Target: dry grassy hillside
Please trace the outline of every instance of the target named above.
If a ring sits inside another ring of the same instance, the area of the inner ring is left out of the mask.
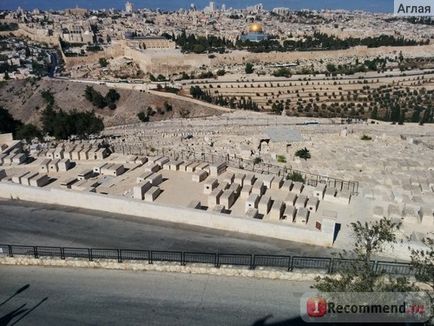
[[[43,80],[33,83],[29,81],[11,81],[0,84],[0,105],[9,110],[14,117],[21,120],[26,123],[33,123],[39,125],[40,112],[44,109],[46,105],[44,100],[41,95],[41,91],[49,89],[54,94],[56,106],[66,111],[76,109],[80,111],[87,110],[94,110],[99,116],[103,117],[105,126],[110,126],[128,123],[135,123],[139,122],[136,114],[143,110],[146,111],[149,106],[155,109],[156,113],[150,117],[150,121],[162,120],[177,117],[200,117],[221,114],[220,111],[204,107],[179,100],[167,99],[161,96],[153,95],[138,91],[118,89],[117,90],[121,97],[115,110],[111,110],[107,107],[103,109],[99,109],[93,106],[84,96],[86,84],[54,80]],[[104,96],[110,88],[100,85],[91,85]],[[162,108],[166,101],[174,108],[171,112],[158,111],[157,108]]]

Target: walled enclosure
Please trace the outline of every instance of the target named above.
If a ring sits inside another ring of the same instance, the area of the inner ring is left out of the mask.
[[[280,225],[243,217],[226,216],[222,214],[217,214],[200,210],[171,206],[164,206],[120,197],[90,193],[83,193],[52,188],[48,189],[35,188],[6,182],[0,182],[0,198],[30,201],[48,204],[61,205],[108,212],[112,213],[130,215],[159,220],[169,222],[187,224],[202,227],[267,237],[284,240],[300,242],[323,246],[332,246],[334,233],[330,233],[299,228],[288,225]]]

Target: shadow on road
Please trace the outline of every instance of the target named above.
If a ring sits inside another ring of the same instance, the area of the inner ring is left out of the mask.
[[[11,326],[15,325],[31,313],[47,300],[49,299],[46,297],[31,308],[26,308],[27,302],[18,307],[12,310],[4,315],[0,315],[0,326]],[[27,284],[26,285],[17,290],[16,292],[7,299],[0,303],[0,307],[3,306],[11,300],[16,296],[28,289],[31,285]],[[17,317],[20,317],[15,320],[13,320]]]
[[[14,294],[4,301],[0,303],[0,307],[1,306],[5,304],[17,295],[23,292],[29,288],[30,286],[31,285],[27,284],[25,285],[16,291]]]

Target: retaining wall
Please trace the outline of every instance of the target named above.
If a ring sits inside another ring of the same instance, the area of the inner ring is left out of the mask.
[[[282,269],[260,268],[253,270],[246,268],[230,266],[222,266],[218,269],[212,265],[198,264],[191,264],[184,266],[174,263],[170,263],[156,262],[152,264],[140,263],[133,261],[126,261],[119,263],[115,260],[101,260],[87,261],[83,259],[76,259],[69,258],[65,260],[54,258],[43,258],[13,257],[0,257],[0,265],[37,266],[64,267],[81,268],[97,268],[119,270],[141,271],[168,272],[196,274],[205,274],[221,276],[225,276],[248,277],[266,279],[276,279],[294,281],[314,281],[316,277],[327,275],[323,272],[311,271],[295,271],[289,272]]]
[[[41,203],[67,206],[135,216],[154,219],[168,222],[185,224],[208,228],[254,235],[306,243],[323,246],[332,246],[334,234],[277,223],[271,223],[258,220],[220,214],[194,209],[172,206],[167,206],[121,197],[53,188],[40,188],[15,184],[8,182],[0,182],[0,198],[29,201]]]

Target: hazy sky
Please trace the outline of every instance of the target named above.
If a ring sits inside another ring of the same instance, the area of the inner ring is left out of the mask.
[[[240,8],[262,2],[267,9],[271,9],[275,7],[287,7],[291,9],[301,9],[305,8],[312,9],[359,9],[368,11],[393,12],[393,0],[298,0],[216,0],[218,6],[225,3],[227,7]],[[0,0],[0,9],[15,9],[19,6],[26,9],[40,8],[41,9],[60,9],[73,7],[77,6],[91,9],[108,8],[123,8],[125,3],[123,0]],[[192,2],[201,10],[210,0],[132,0],[133,3],[136,8],[157,8],[169,10],[174,10],[180,8],[188,8]]]

